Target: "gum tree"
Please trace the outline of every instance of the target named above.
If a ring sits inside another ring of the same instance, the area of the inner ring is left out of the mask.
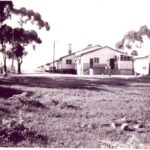
[[[23,62],[23,57],[27,55],[27,51],[25,51],[25,47],[34,42],[35,43],[41,44],[42,41],[41,40],[38,36],[37,32],[33,30],[27,31],[29,30],[25,30],[22,28],[16,28],[12,30],[13,34],[13,42],[14,44],[12,48],[10,53],[13,54],[9,56],[11,56],[12,59],[12,57],[16,59],[18,65],[17,70],[18,74],[22,73],[21,72],[21,65]]]
[[[4,63],[4,71],[6,76],[7,74],[7,69],[6,60],[7,56],[10,58],[12,58],[12,63],[13,65],[13,60],[16,59],[18,64],[18,73],[21,73],[21,65],[23,61],[23,56],[25,56],[27,54],[25,50],[25,47],[28,45],[34,43],[32,42],[40,44],[42,42],[40,38],[38,36],[37,32],[33,30],[28,31],[24,30],[24,25],[28,22],[29,22],[39,27],[39,29],[45,28],[47,31],[50,30],[50,26],[49,26],[48,22],[43,21],[42,17],[41,16],[38,12],[34,12],[33,10],[29,10],[25,8],[16,9],[13,7],[13,3],[10,1],[0,1],[0,24],[1,36],[0,34],[1,42],[1,47],[0,51],[3,53]],[[18,16],[20,16],[20,18],[18,22],[20,27],[18,28],[13,29],[10,27],[4,24],[3,26],[3,22],[10,17],[11,21],[13,19],[12,14],[14,14]],[[7,52],[6,47],[7,43],[11,44],[11,46],[12,48],[8,51]],[[35,49],[35,45],[33,45],[33,49]]]
[[[140,49],[144,43],[143,37],[145,36],[146,37],[149,39],[150,39],[150,29],[145,25],[141,27],[140,27],[138,31],[130,30],[132,31],[130,31],[126,34],[124,36],[121,41],[117,42],[116,44],[116,48],[119,49],[124,50],[122,49],[127,48],[128,50],[132,50],[131,54],[134,55],[138,55],[137,51],[133,48],[135,46],[136,49]]]

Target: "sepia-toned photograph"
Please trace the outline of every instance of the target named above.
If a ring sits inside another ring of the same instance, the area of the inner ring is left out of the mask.
[[[150,149],[150,0],[0,0],[0,148],[85,148],[108,149],[120,149],[124,148],[131,149]]]

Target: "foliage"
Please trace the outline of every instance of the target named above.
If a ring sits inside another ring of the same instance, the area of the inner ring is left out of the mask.
[[[10,18],[10,10],[14,9],[13,8],[13,4],[12,1],[0,1],[0,21],[1,23],[7,19],[9,16]]]
[[[28,53],[25,51],[25,47],[33,42],[40,44],[42,43],[41,39],[38,36],[37,32],[33,30],[26,30],[23,28],[23,24],[25,24],[29,21],[33,24],[37,25],[39,28],[40,29],[45,28],[47,31],[50,30],[50,26],[49,26],[48,22],[44,21],[41,16],[38,12],[34,12],[33,10],[29,10],[23,7],[19,9],[15,9],[13,6],[13,5],[12,1],[1,1],[0,4],[0,28],[0,39],[1,47],[0,51],[4,54],[4,60],[5,72],[7,72],[6,59],[6,54],[8,58],[12,58],[12,59],[16,58],[19,68],[18,68],[20,71],[17,72],[21,73],[21,66],[23,57],[24,56]],[[8,18],[11,18],[12,20],[12,14],[20,15],[21,16],[19,22],[20,28],[13,28],[5,24],[3,26],[3,22]],[[12,45],[12,47],[10,50],[6,50],[6,44],[8,43]],[[35,49],[35,45],[33,45],[33,49]]]
[[[143,37],[145,36],[149,38],[150,38],[150,29],[145,25],[141,27],[139,27],[141,28],[137,31],[132,30],[130,31],[126,34],[124,36],[122,40],[116,43],[116,48],[118,49],[122,49],[126,48],[128,49],[132,49],[133,44],[135,44],[135,42],[141,43],[140,44],[140,46],[136,44],[136,48],[141,48],[141,44],[144,43]]]
[[[49,26],[48,22],[44,22],[42,19],[41,15],[37,12],[32,11],[34,10],[29,10],[24,7],[23,7],[19,9],[13,9],[13,13],[19,15],[21,15],[21,19],[19,23],[20,23],[21,26],[25,23],[30,20],[32,23],[33,25],[36,21],[38,23],[35,25],[38,25],[40,30],[41,28],[45,27],[47,29],[45,30],[50,30],[50,26]],[[23,19],[24,15],[26,17],[28,18],[24,20]]]

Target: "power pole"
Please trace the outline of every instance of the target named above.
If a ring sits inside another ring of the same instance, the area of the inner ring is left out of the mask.
[[[54,40],[53,47],[53,74],[55,70],[54,68],[55,66],[54,67],[55,55],[55,42]]]

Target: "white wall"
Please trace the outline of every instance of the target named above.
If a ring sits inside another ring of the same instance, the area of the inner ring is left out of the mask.
[[[62,58],[61,64],[61,68],[59,69],[75,69],[75,54],[71,54],[73,55],[70,55],[66,57]],[[68,59],[71,59],[72,60],[72,64],[66,64],[66,60]]]
[[[90,58],[98,57],[99,59],[99,63],[102,64],[108,64],[109,66],[109,60],[110,58],[114,58],[116,54],[116,52],[112,50],[111,49],[106,47],[106,48],[101,49],[90,53],[84,54],[86,55],[81,56],[82,61],[82,65],[85,63],[90,63]]]
[[[62,67],[61,68],[62,64],[60,60],[57,62],[57,69],[61,69]]]
[[[133,69],[133,61],[118,61],[118,69]]]
[[[149,62],[150,62],[148,58],[149,57],[145,58],[137,59],[134,61],[134,71],[137,73],[144,75],[148,75],[149,73]]]
[[[82,74],[82,72],[81,59],[79,58],[77,59],[76,60],[76,64],[77,74],[80,75]]]

